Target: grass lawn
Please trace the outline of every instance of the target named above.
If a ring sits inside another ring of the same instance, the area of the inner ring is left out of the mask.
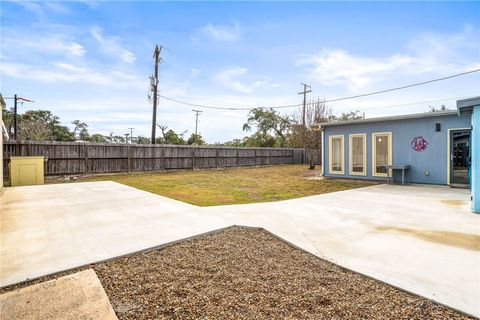
[[[84,177],[79,181],[113,181],[150,192],[200,206],[206,206],[249,203],[275,201],[333,192],[372,185],[372,182],[351,180],[317,179],[307,179],[320,175],[320,170],[310,171],[306,165],[281,165],[281,166],[241,168],[193,171],[189,170],[181,171],[154,173],[142,173],[96,176]]]

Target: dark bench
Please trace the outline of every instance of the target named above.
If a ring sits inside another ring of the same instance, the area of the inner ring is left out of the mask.
[[[386,168],[387,172],[387,184],[390,184],[390,169],[392,172],[392,177],[391,181],[393,182],[393,171],[396,170],[401,170],[402,172],[402,185],[404,185],[405,181],[405,172],[407,172],[408,178],[408,183],[410,183],[410,175],[409,177],[410,169],[410,165],[385,165],[384,167]]]

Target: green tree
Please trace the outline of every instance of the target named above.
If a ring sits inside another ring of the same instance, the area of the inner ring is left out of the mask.
[[[100,134],[92,134],[89,139],[90,142],[97,143],[104,143],[108,142],[107,138],[104,136]]]
[[[260,132],[256,132],[250,136],[245,137],[244,140],[244,145],[248,147],[278,147],[277,141],[274,137],[270,135],[266,135]]]
[[[49,110],[27,110],[26,112],[17,115],[17,138],[27,140],[43,140],[66,141],[72,141],[76,139],[68,127],[61,125],[58,117],[53,115]],[[3,109],[3,115],[4,123],[8,132],[11,137],[13,136],[13,112]]]
[[[2,118],[6,129],[9,136],[10,138],[13,134],[13,113],[10,111],[6,109],[2,109]]]
[[[52,134],[54,142],[55,141],[73,141],[75,140],[75,136],[70,130],[67,126],[59,125],[55,125],[52,130]]]
[[[74,126],[73,134],[74,136],[78,136],[78,140],[87,141],[91,140],[88,132],[88,126],[86,123],[82,122],[79,120],[75,120],[71,122]]]
[[[256,133],[252,136],[253,140],[258,139],[263,145],[266,141],[270,141],[273,139],[278,146],[285,146],[290,128],[292,123],[289,115],[283,116],[278,112],[272,109],[256,108],[250,111],[248,115],[247,121],[243,126],[243,131],[251,131],[254,126],[256,129]]]
[[[151,142],[150,138],[145,137],[141,136],[138,136],[136,139],[136,143],[139,144],[150,144]]]
[[[125,137],[117,135],[116,136],[112,136],[110,142],[113,143],[125,143]]]
[[[245,146],[245,139],[233,139],[233,140],[223,143],[224,146],[235,147],[240,147]]]
[[[157,143],[163,144],[182,145],[186,144],[186,142],[184,138],[184,136],[186,133],[186,131],[180,134],[177,133],[171,129],[165,133],[163,137],[160,137],[156,139]]]
[[[364,118],[363,113],[358,110],[354,110],[354,111],[347,112],[345,113],[341,113],[341,115],[340,116],[336,116],[335,119],[337,121],[346,121],[362,119]]]
[[[195,135],[193,132],[190,137],[187,139],[186,144],[191,145],[203,145],[206,143],[200,134]]]

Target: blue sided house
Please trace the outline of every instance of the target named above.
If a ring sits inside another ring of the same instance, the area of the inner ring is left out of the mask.
[[[402,180],[402,173],[407,181],[417,183],[447,185],[472,188],[472,207],[474,212],[480,213],[480,97],[457,101],[457,110],[435,112],[327,123],[319,124],[322,134],[322,152],[323,176],[330,177],[377,180],[387,178],[387,173],[396,181]],[[392,166],[404,170],[391,170]]]

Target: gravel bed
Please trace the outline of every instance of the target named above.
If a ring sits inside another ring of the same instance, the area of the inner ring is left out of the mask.
[[[119,319],[356,319],[473,319],[449,308],[429,300],[400,290],[362,275],[344,269],[334,264],[292,247],[263,230],[234,227],[221,232],[178,243],[165,248],[92,265],[104,288]]]

